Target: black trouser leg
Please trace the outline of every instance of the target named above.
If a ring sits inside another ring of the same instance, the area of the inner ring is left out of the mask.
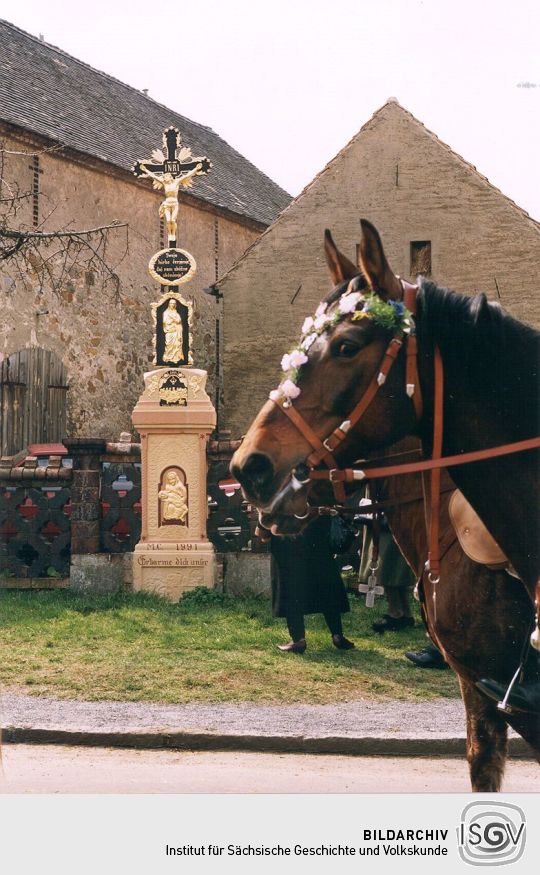
[[[323,612],[324,617],[331,634],[342,636],[343,632],[342,621],[340,612],[337,610],[327,610]]]
[[[298,641],[305,638],[305,626],[303,614],[298,603],[295,602],[288,607],[286,620],[290,636],[293,641]]]

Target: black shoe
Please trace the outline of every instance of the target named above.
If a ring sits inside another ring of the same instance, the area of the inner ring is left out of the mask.
[[[404,654],[407,659],[417,666],[423,668],[445,669],[449,668],[442,655],[436,646],[432,644],[428,644],[425,648],[419,651],[411,651]]]
[[[409,617],[405,616],[397,618],[392,617],[388,614],[384,614],[382,619],[373,623],[371,629],[377,633],[382,634],[387,631],[400,631],[407,628],[413,627],[415,623],[413,617]]]
[[[332,635],[332,641],[334,645],[337,649],[344,650],[349,650],[355,648],[355,644],[351,641],[346,638],[343,634]]]
[[[305,652],[307,645],[305,639],[301,639],[297,641],[290,641],[286,644],[282,645],[278,645],[278,649],[283,652],[289,653],[302,654]]]
[[[520,684],[514,684],[507,701],[507,706],[512,710],[530,713],[540,714],[540,681],[533,681]],[[490,679],[482,679],[476,683],[476,687],[487,696],[491,699],[499,703],[503,700],[509,686]]]

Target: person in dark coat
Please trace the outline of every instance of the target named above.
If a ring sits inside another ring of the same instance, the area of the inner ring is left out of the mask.
[[[291,640],[278,648],[283,652],[304,653],[306,645],[304,616],[308,614],[323,613],[335,647],[342,650],[352,649],[355,645],[343,635],[341,614],[350,610],[346,591],[334,556],[330,539],[330,517],[319,517],[309,524],[301,534],[293,538],[271,536],[272,569],[272,599],[273,617],[285,617]]]

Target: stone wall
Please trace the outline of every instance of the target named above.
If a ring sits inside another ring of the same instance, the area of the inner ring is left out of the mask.
[[[392,269],[406,278],[410,272],[410,241],[431,241],[432,276],[438,283],[468,294],[483,290],[491,299],[498,299],[517,318],[538,325],[540,240],[540,226],[395,102],[388,102],[259,239],[252,249],[219,284],[224,297],[224,405],[221,425],[232,430],[233,437],[243,432],[280,377],[279,364],[282,355],[298,335],[304,316],[311,314],[331,286],[322,248],[324,228],[330,228],[340,249],[354,261],[360,236],[359,217],[369,218],[379,229]]]
[[[68,371],[68,433],[72,436],[88,434],[106,437],[131,429],[130,413],[143,387],[142,374],[152,367],[150,303],[160,297],[160,290],[147,273],[148,258],[166,244],[161,237],[158,209],[162,197],[146,183],[141,183],[105,164],[51,151],[43,151],[43,145],[29,138],[19,139],[6,132],[0,134],[3,150],[26,153],[39,152],[39,222],[49,215],[41,229],[47,231],[65,228],[90,228],[115,222],[127,222],[130,228],[109,231],[106,260],[119,277],[118,285],[103,271],[87,268],[84,261],[64,276],[57,290],[38,269],[21,271],[15,258],[3,264],[0,272],[1,328],[0,355],[4,357],[33,344],[54,351],[61,357]],[[263,226],[229,216],[186,197],[180,208],[178,245],[194,254],[198,267],[194,280],[183,288],[183,293],[194,298],[194,364],[209,371],[209,393],[216,395],[216,321],[222,318],[221,305],[202,291],[228,270],[259,234]],[[26,195],[19,201],[15,227],[32,227],[33,198],[31,194],[33,179],[32,156],[4,154],[3,195],[10,189]],[[57,278],[62,272],[62,261],[52,258],[51,265]]]

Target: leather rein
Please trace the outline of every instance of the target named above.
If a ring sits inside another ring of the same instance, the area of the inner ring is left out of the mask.
[[[401,329],[392,336],[379,366],[362,397],[345,420],[324,439],[319,437],[287,398],[270,398],[295,427],[312,448],[304,463],[296,467],[286,490],[298,491],[312,481],[327,480],[332,484],[336,501],[341,506],[346,499],[345,484],[397,475],[430,471],[430,504],[427,527],[429,549],[426,567],[431,584],[437,584],[440,579],[440,555],[439,532],[441,489],[441,469],[525,451],[540,447],[540,437],[446,457],[442,457],[443,425],[444,372],[441,353],[437,345],[434,350],[434,405],[432,457],[415,462],[363,469],[359,468],[340,468],[334,455],[362,417],[386,379],[404,344],[406,355],[406,393],[413,401],[416,417],[419,422],[423,412],[423,403],[418,371],[418,351],[415,324],[418,287],[399,278],[403,289],[403,303],[411,314],[410,333],[405,334]],[[383,509],[366,506],[366,513]],[[327,466],[326,470],[317,468],[323,463]],[[317,512],[326,512],[327,508],[320,508]]]

